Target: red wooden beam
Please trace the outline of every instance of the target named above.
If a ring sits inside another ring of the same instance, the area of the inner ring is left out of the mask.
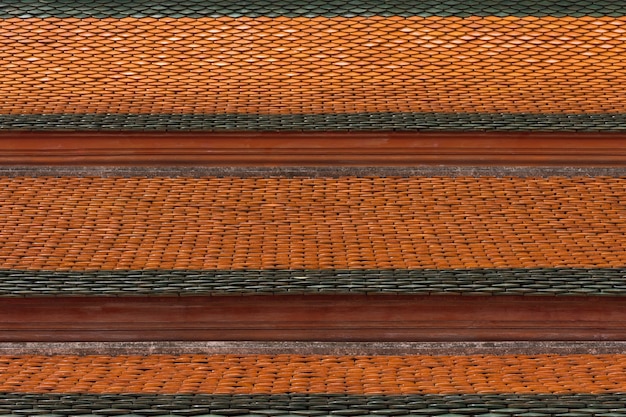
[[[366,166],[464,165],[622,166],[626,161],[626,135],[610,133],[462,133],[379,132],[211,133],[171,133],[41,132],[2,132],[0,136],[0,165],[134,165],[153,166],[176,165],[245,166],[313,166],[343,165]]]
[[[85,297],[4,299],[0,304],[0,342],[28,341],[49,342],[72,341],[157,341],[172,340],[191,341],[209,340],[356,341],[495,341],[518,340],[535,341],[626,340],[626,302],[618,297],[443,296],[357,295],[282,296],[168,297]]]

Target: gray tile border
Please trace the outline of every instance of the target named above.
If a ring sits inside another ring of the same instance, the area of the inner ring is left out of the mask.
[[[56,393],[0,393],[0,411],[2,415],[11,417],[32,416],[60,417],[67,416],[113,416],[140,417],[159,416],[176,417],[181,416],[226,417],[231,416],[254,417],[275,416],[279,417],[348,416],[387,416],[498,417],[516,416],[535,417],[590,417],[594,416],[611,417],[624,417],[626,409],[624,403],[626,395],[622,393],[594,393],[532,394],[502,393],[476,394],[472,393],[430,394],[321,394],[296,392],[281,394],[140,394],[134,393],[112,394]]]
[[[453,132],[483,132],[487,131],[508,132],[589,132],[602,133],[626,131],[626,114],[618,113],[582,114],[532,113],[461,113],[411,112],[377,112],[371,113],[288,114],[282,115],[228,113],[224,114],[69,114],[0,114],[0,131],[52,132],[97,131],[113,132],[117,131],[138,132],[274,132],[364,131]]]
[[[626,268],[524,268],[478,269],[340,269],[318,270],[279,269],[273,270],[155,270],[73,271],[44,271],[0,270],[0,297],[106,296],[111,297],[158,295],[181,296],[217,296],[353,294],[372,295],[395,294],[425,295],[546,296],[626,296]]]
[[[525,16],[623,16],[623,9],[618,1],[610,0],[576,1],[520,0],[513,2],[501,0],[491,0],[487,2],[474,0],[423,0],[419,2],[412,2],[404,0],[389,0],[382,2],[371,0],[346,1],[338,0],[323,1],[281,0],[262,1],[228,0],[220,0],[208,2],[203,0],[107,0],[91,2],[69,2],[65,0],[6,2],[0,5],[0,18],[18,17],[23,18],[34,17],[43,18],[54,17],[99,18],[112,17],[116,18],[131,17],[137,18],[146,17],[189,17],[193,18],[222,16],[241,17],[273,16],[304,17],[324,16],[328,17],[341,16],[452,16],[465,17],[474,15],[483,16],[500,16],[504,15]]]

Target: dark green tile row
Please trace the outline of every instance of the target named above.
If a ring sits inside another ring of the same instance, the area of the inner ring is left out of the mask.
[[[126,17],[191,17],[196,18],[209,16],[267,16],[271,17],[282,16],[417,16],[505,16],[509,15],[524,16],[622,16],[625,12],[623,2],[612,0],[521,0],[517,1],[497,0],[389,0],[385,1],[367,0],[308,0],[219,0],[215,1],[201,0],[98,0],[94,1],[72,0],[22,0],[18,1],[4,0],[0,4],[0,18],[13,17],[77,17],[81,18],[94,17],[100,18],[109,17],[121,18]]]
[[[342,395],[293,394],[275,395],[176,395],[104,394],[100,395],[78,394],[19,394],[5,393],[0,395],[0,416],[23,416],[57,417],[72,416],[116,416],[139,417],[162,416],[208,416],[277,417],[356,416],[429,416],[452,417],[476,416],[483,417],[594,417],[615,417],[626,416],[626,394],[517,395],[513,394],[473,395]]]
[[[43,115],[0,115],[0,130],[53,131],[84,130],[104,131],[111,130],[146,131],[337,131],[354,130],[377,131],[399,130],[414,131],[557,131],[618,132],[626,131],[626,114],[494,114],[472,113],[356,113],[354,114],[300,114],[278,115],[234,114],[154,114],[144,115],[122,114],[65,114]]]
[[[0,297],[24,297],[78,295],[121,296],[144,295],[247,295],[270,294],[369,294],[373,293],[434,295],[439,294],[496,295],[601,295],[626,296],[626,268],[614,269],[479,269],[457,270],[254,270],[232,271],[223,270],[195,271],[173,270],[73,272],[0,270]]]

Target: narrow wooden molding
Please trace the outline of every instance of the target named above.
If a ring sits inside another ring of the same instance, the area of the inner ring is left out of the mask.
[[[179,341],[271,341],[410,341],[417,342],[470,341],[584,341],[611,341],[626,340],[626,303],[618,297],[435,296],[365,295],[293,296],[159,297],[85,297],[4,299],[0,305],[0,342]]]
[[[623,166],[626,162],[626,135],[611,133],[467,133],[371,132],[211,133],[115,133],[93,132],[1,132],[0,137],[0,165],[10,166],[21,165],[177,166],[326,166],[335,165],[360,166],[479,165],[578,166]]]

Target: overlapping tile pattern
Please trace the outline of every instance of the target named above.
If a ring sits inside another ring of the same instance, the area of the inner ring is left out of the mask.
[[[474,268],[446,270],[436,269],[330,269],[326,270],[298,269],[272,270],[245,269],[239,270],[136,270],[66,271],[0,270],[0,297],[55,296],[71,295],[76,296],[193,295],[225,295],[346,294],[495,295],[597,295],[611,296],[626,294],[626,268],[578,269],[571,268],[493,269]]]
[[[355,415],[412,416],[462,415],[475,416],[621,416],[626,412],[624,355],[540,355],[404,356],[236,355],[154,355],[150,356],[36,356],[0,357],[0,371],[3,376],[0,388],[0,415],[122,415],[145,416],[161,415],[180,416],[198,415],[207,416],[289,416]]]
[[[371,1],[233,0],[48,1],[2,2],[0,12],[0,130],[197,130],[204,131],[281,130],[491,130],[626,131],[626,102],[622,91],[626,78],[626,12],[615,0],[479,2],[473,0]],[[626,295],[626,185],[623,178],[597,177],[506,178],[368,177],[320,178],[116,178],[62,177],[0,177],[0,296],[46,296],[333,293]],[[626,415],[625,355],[570,355],[364,356],[292,355],[0,356],[0,415],[15,416],[394,416],[574,417]]]
[[[24,177],[0,179],[0,194],[3,223],[0,261],[5,269],[90,271],[101,270],[185,269],[189,270],[296,269],[461,269],[484,268],[620,268],[626,265],[625,239],[626,221],[626,180],[618,178],[553,177],[549,178],[396,177],[288,178],[174,178]]]
[[[360,396],[336,394],[332,395],[314,394],[250,395],[193,395],[183,394],[175,395],[107,394],[103,395],[67,394],[0,394],[0,415],[12,416],[35,415],[50,417],[77,416],[103,416],[120,415],[138,417],[163,416],[178,417],[188,415],[210,417],[233,416],[257,417],[270,416],[419,416],[455,416],[505,417],[509,416],[538,417],[560,416],[565,417],[622,417],[625,413],[624,396],[617,394],[583,394],[565,395],[543,394],[519,395],[513,394],[469,395],[408,395],[394,396],[382,395]]]
[[[282,17],[349,16],[357,14],[361,16],[458,16],[462,17],[479,16],[535,16],[580,17],[589,16],[598,17],[607,16],[616,17],[623,16],[623,8],[615,0],[573,1],[521,0],[513,3],[500,0],[492,0],[488,3],[471,0],[425,0],[418,2],[411,2],[403,0],[388,0],[383,3],[373,0],[329,0],[325,1],[281,0],[264,1],[218,0],[208,2],[204,0],[138,0],[131,2],[120,0],[103,0],[89,3],[63,0],[49,0],[44,3],[27,1],[16,4],[5,4],[0,10],[0,18],[16,17],[23,18],[37,17],[41,18],[58,17],[66,18],[145,17],[162,18],[166,17],[181,18],[185,17],[196,18],[209,16],[250,17]]]
[[[416,130],[581,130],[618,131],[626,129],[626,104],[621,87],[626,80],[624,27],[626,18],[617,1],[568,1],[564,2],[526,1],[513,4],[499,0],[484,4],[469,0],[376,3],[372,1],[332,2],[285,1],[213,2],[194,0],[138,2],[111,2],[22,2],[0,6],[0,124],[5,129],[186,130]]]
[[[256,178],[222,177],[191,178],[141,177],[6,177],[0,179],[2,230],[0,234],[0,296],[66,295],[203,294],[344,293],[380,293],[587,294],[624,295],[625,291],[626,182],[622,178],[600,177],[499,178],[495,177],[422,177]]]
[[[531,394],[626,393],[626,357],[622,355],[541,355],[397,356],[266,355],[226,355],[74,356],[0,356],[0,371],[3,376],[0,386],[0,391],[31,393],[69,393],[110,394],[114,393],[191,394],[285,394],[289,393],[316,394],[394,395],[407,394],[499,394],[504,393]]]

